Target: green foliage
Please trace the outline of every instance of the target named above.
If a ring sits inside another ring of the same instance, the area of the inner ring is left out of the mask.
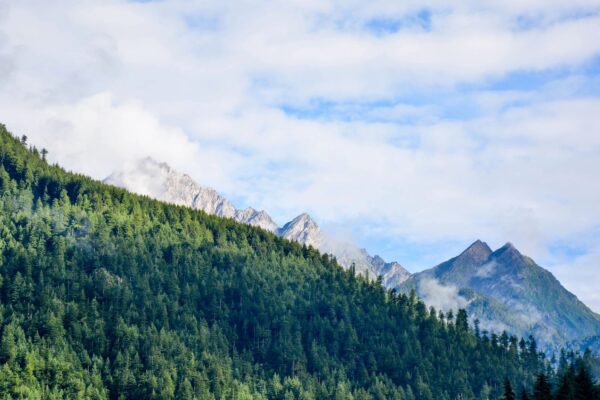
[[[399,295],[341,268],[334,259],[259,229],[186,208],[164,204],[48,165],[35,149],[26,150],[23,141],[12,137],[2,126],[0,130],[0,398],[26,399],[404,399],[408,400],[473,398],[480,395],[495,399],[501,395],[505,378],[531,386],[537,373],[547,366],[531,339],[518,348],[516,338],[472,334],[464,312],[441,318],[413,296]]]

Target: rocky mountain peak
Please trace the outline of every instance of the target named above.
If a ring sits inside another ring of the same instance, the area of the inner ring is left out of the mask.
[[[475,262],[484,262],[492,254],[492,250],[487,244],[478,239],[473,243],[464,251],[458,256],[463,258],[467,257],[471,259]]]
[[[260,227],[271,232],[275,232],[278,228],[277,224],[273,220],[264,210],[258,211],[251,207],[241,210],[236,211],[235,219],[240,222],[246,223],[251,225]]]
[[[295,224],[303,224],[306,226],[314,226],[318,225],[316,223],[308,213],[302,213],[295,218],[291,221]]]
[[[525,257],[520,253],[512,243],[508,242],[505,245],[495,251],[492,256],[497,259],[501,259],[508,263],[515,263],[524,261]]]
[[[279,235],[287,239],[296,241],[300,243],[312,246],[317,248],[324,242],[324,237],[320,228],[308,213],[302,213],[278,230]]]

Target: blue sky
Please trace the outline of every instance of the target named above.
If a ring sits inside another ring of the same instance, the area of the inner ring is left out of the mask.
[[[280,224],[307,210],[322,226],[416,272],[453,256],[479,237],[495,248],[509,241],[548,269],[592,308],[600,312],[600,144],[600,40],[600,1],[462,1],[451,4],[437,1],[309,1],[233,3],[204,1],[73,1],[0,1],[0,118],[13,132],[27,134],[35,144],[49,148],[51,160],[100,179],[139,157],[152,156],[219,190],[241,207],[266,208]]]

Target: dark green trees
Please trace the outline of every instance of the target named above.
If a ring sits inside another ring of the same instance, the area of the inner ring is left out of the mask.
[[[600,393],[597,386],[595,386],[586,361],[586,357],[577,357],[572,354],[570,363],[567,361],[563,351],[557,372],[551,371],[553,377],[552,379],[544,373],[540,373],[536,379],[532,395],[528,394],[527,390],[523,387],[521,391],[521,400],[596,400],[600,399]],[[551,381],[555,382],[553,385]]]

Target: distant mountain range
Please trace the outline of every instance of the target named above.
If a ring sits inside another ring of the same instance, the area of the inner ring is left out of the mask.
[[[551,273],[539,266],[530,258],[521,254],[510,242],[493,252],[485,242],[478,240],[458,256],[440,264],[433,268],[415,274],[397,286],[400,291],[407,292],[413,289],[428,303],[443,307],[444,303],[466,308],[470,315],[480,321],[481,329],[499,332],[503,330],[522,336],[533,334],[544,347],[561,345],[578,340],[600,334],[600,316],[594,313],[574,295],[565,289]]]
[[[531,258],[523,255],[509,243],[493,252],[486,243],[478,240],[459,255],[430,269],[412,275],[397,262],[387,262],[377,255],[371,256],[366,250],[346,241],[336,239],[322,230],[309,214],[303,213],[280,227],[265,211],[258,211],[250,207],[240,210],[213,189],[201,186],[187,175],[176,171],[166,164],[145,158],[105,179],[107,183],[168,202],[200,209],[206,212],[263,228],[287,239],[317,248],[322,252],[334,255],[340,264],[348,269],[353,265],[357,272],[375,278],[380,276],[385,287],[407,292],[413,289],[428,304],[444,310],[465,308],[473,320],[479,320],[481,330],[500,332],[504,330],[519,336],[534,335],[545,349],[571,344],[574,348],[588,343],[592,348],[599,347],[600,318],[561,285],[550,272],[537,265]]]
[[[387,262],[377,255],[371,256],[366,250],[346,241],[339,240],[324,232],[308,214],[303,213],[280,227],[264,210],[258,211],[251,207],[243,209],[236,209],[233,204],[213,189],[199,185],[189,176],[174,170],[168,164],[146,157],[120,171],[115,172],[105,179],[104,182],[167,202],[202,210],[210,214],[233,219],[240,222],[260,227],[284,238],[314,247],[322,252],[334,255],[339,263],[346,268],[354,267],[358,273],[366,275],[374,279],[381,275],[384,284],[388,287],[399,285],[411,275],[398,262]]]

